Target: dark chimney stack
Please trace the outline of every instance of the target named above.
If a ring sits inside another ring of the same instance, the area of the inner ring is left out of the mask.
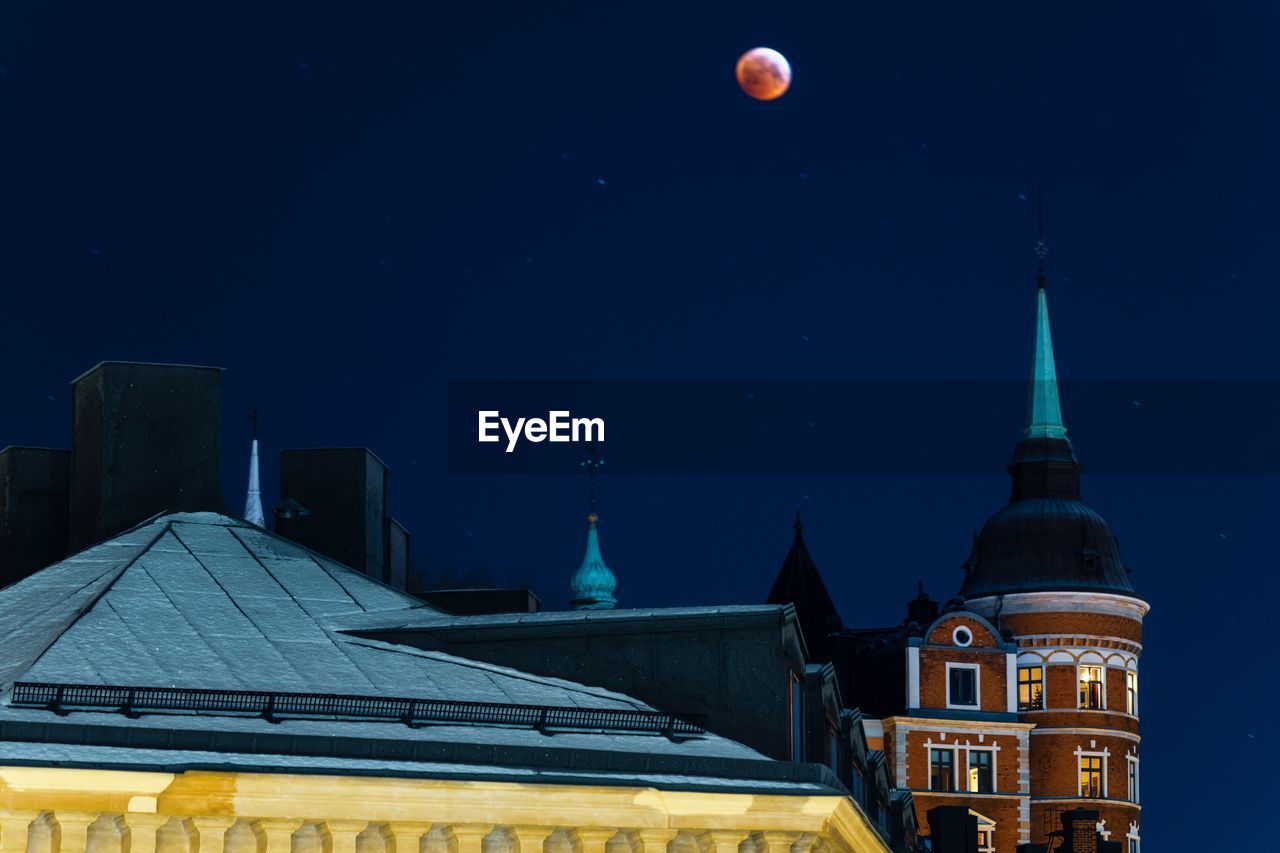
[[[7,586],[64,557],[67,553],[68,529],[69,451],[57,449],[10,447],[0,450],[0,587]]]
[[[389,532],[387,512],[387,466],[367,448],[337,448],[330,449],[287,450],[281,452],[281,495],[283,500],[297,502],[307,513],[277,513],[276,532],[324,555],[381,581],[390,582],[389,568],[407,576],[408,535]],[[393,547],[404,554],[402,565],[393,565],[386,554]]]
[[[978,833],[977,818],[964,806],[938,806],[925,813],[930,831],[929,835],[932,853],[978,853]]]
[[[217,368],[105,361],[72,382],[73,415],[70,478],[69,550],[76,551],[117,534],[163,511],[225,511],[220,485],[221,370]]]
[[[1063,843],[1061,848],[1064,853],[1099,853],[1106,848],[1100,848],[1101,838],[1097,830],[1099,811],[1076,808],[1061,813]]]
[[[926,628],[939,617],[939,603],[932,600],[923,588],[923,582],[918,582],[918,596],[907,604],[908,620],[916,623],[922,628]]]

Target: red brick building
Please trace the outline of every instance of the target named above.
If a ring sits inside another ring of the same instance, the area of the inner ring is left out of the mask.
[[[1080,500],[1080,466],[1062,421],[1043,273],[1038,278],[1036,333],[1026,427],[1008,466],[1012,482],[1009,503],[990,518],[974,540],[958,596],[941,607],[922,592],[909,604],[905,622],[888,629],[846,629],[806,549],[797,523],[796,540],[768,600],[795,603],[811,658],[832,662],[844,704],[860,708],[870,748],[883,750],[894,786],[911,791],[922,831],[928,832],[927,811],[939,805],[964,805],[977,817],[983,853],[1013,853],[1019,844],[1042,843],[1063,825],[1063,813],[1083,807],[1098,814],[1098,832],[1128,853],[1141,853],[1138,663],[1147,604],[1136,595],[1107,522]]]

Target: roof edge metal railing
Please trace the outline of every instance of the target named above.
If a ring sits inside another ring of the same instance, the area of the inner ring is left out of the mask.
[[[657,734],[672,738],[705,735],[705,729],[685,715],[634,709],[586,708],[476,702],[436,699],[235,690],[15,682],[11,702],[14,707],[41,708],[63,715],[75,710],[109,710],[134,718],[146,713],[178,712],[261,717],[274,723],[284,719],[336,719],[401,723],[414,728],[430,724],[490,725],[529,728],[541,731],[603,731],[640,734]]]

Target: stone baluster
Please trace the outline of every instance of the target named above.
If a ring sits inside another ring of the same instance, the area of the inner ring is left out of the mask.
[[[606,848],[609,842],[617,833],[617,829],[599,828],[576,828],[573,833],[577,838],[582,853],[606,853]]]
[[[303,824],[302,820],[294,819],[267,818],[257,821],[258,828],[265,834],[265,853],[292,853],[293,835]]]
[[[739,847],[748,837],[748,833],[744,831],[724,830],[710,830],[697,835],[698,844],[703,853],[738,853]],[[768,851],[768,853],[776,853],[776,851]]]
[[[792,847],[801,837],[801,833],[789,832],[766,831],[752,834],[752,838],[760,853],[791,853]]]
[[[423,838],[432,830],[431,823],[396,821],[387,825],[386,829],[389,835],[388,853],[419,853]]]
[[[543,853],[543,845],[545,841],[554,831],[553,827],[530,826],[512,826],[507,828],[508,835],[512,840],[512,853]]]
[[[60,841],[57,853],[85,853],[87,847],[89,826],[101,816],[95,813],[61,812],[55,812],[53,816],[58,826]]]
[[[461,824],[449,826],[452,834],[456,841],[456,853],[483,853],[483,842],[485,838],[493,829],[493,825]]]
[[[26,853],[28,846],[28,834],[30,825],[41,813],[33,811],[5,811],[0,817],[0,852],[5,853]]]
[[[324,821],[323,826],[330,838],[330,853],[356,853],[357,843],[357,838],[367,825],[364,821],[335,820]]]
[[[226,832],[235,824],[236,818],[229,816],[193,816],[190,820],[197,834],[196,842],[199,853],[223,853]]]
[[[666,853],[669,843],[679,834],[677,830],[668,828],[643,828],[630,833],[635,840],[634,853]]]
[[[143,813],[126,813],[123,818],[129,834],[129,842],[128,849],[129,853],[155,853],[157,841],[157,834],[159,830],[168,820],[167,816]]]

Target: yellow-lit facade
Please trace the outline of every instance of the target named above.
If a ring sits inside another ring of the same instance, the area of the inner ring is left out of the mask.
[[[551,785],[499,782],[201,771],[173,773],[51,767],[0,767],[0,851],[7,853],[441,853],[877,853],[890,849],[849,799],[841,796],[765,795],[660,790],[652,787]]]

